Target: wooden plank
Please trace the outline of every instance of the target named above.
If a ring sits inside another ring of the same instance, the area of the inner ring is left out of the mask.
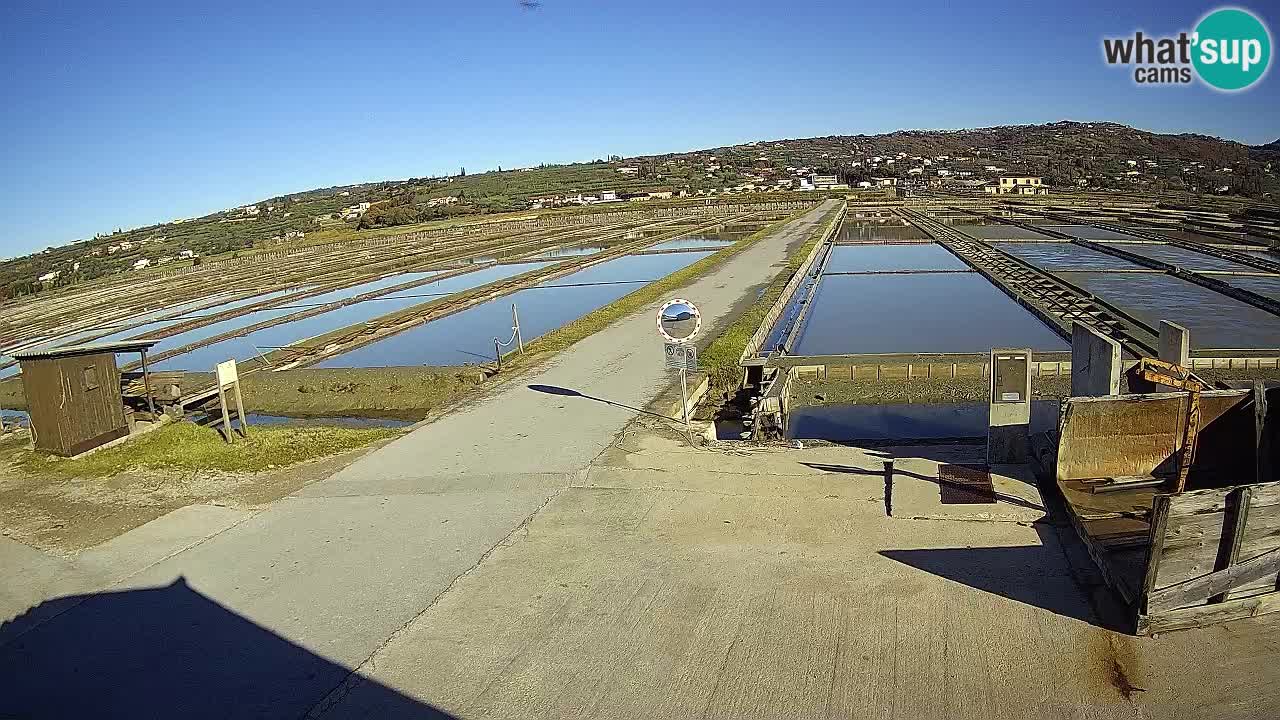
[[[1170,503],[1170,495],[1159,495],[1154,497],[1150,536],[1151,540],[1146,552],[1145,572],[1139,597],[1141,607],[1146,611],[1152,593],[1155,587],[1162,556]]]
[[[1083,520],[1095,520],[1107,518],[1145,516],[1152,509],[1152,501],[1156,494],[1156,490],[1152,488],[1130,488],[1104,493],[1094,493],[1089,484],[1079,481],[1071,480],[1058,483],[1059,489],[1074,514],[1078,514]]]
[[[1177,516],[1191,516],[1225,511],[1227,507],[1227,498],[1232,491],[1241,485],[1234,486],[1190,491],[1179,494],[1171,511]],[[1280,482],[1252,484],[1252,508],[1259,508],[1280,505]]]
[[[1280,549],[1276,549],[1227,568],[1162,589],[1150,595],[1147,602],[1148,608],[1152,613],[1179,608],[1204,602],[1210,597],[1230,590],[1245,583],[1273,575],[1280,571]]]
[[[1145,542],[1149,539],[1150,531],[1150,524],[1146,520],[1132,517],[1115,517],[1081,521],[1082,525],[1092,538],[1101,543],[1108,545],[1134,537],[1139,537]]]
[[[1152,590],[1163,589],[1214,572],[1223,533],[1224,513],[1219,512],[1187,517],[1176,515],[1177,496],[1171,496],[1171,507],[1164,534],[1160,571]]]
[[[1068,398],[1064,403],[1060,432],[1056,479],[1060,480],[1139,475],[1159,475],[1176,467],[1176,456],[1181,446],[1187,410],[1187,397],[1184,392],[1090,398]],[[1224,390],[1201,393],[1201,433],[1226,413],[1246,401],[1250,391]],[[1202,457],[1212,458],[1212,454],[1201,453]]]
[[[1245,558],[1254,557],[1280,547],[1280,505],[1260,506],[1256,491],[1250,506],[1249,515],[1245,529],[1239,556]],[[1263,592],[1271,592],[1276,590],[1275,578],[1268,578],[1235,588],[1229,598],[1242,597]]]
[[[1268,405],[1265,384],[1261,381],[1255,381],[1253,387],[1253,394],[1255,413],[1255,431],[1256,441],[1255,445],[1257,456],[1255,482],[1260,483],[1271,480],[1271,458],[1270,435],[1267,426]]]
[[[1108,586],[1120,594],[1124,601],[1132,606],[1137,598],[1135,587],[1136,583],[1131,582],[1121,571],[1128,568],[1113,568],[1112,564],[1108,562],[1109,554],[1104,546],[1094,540],[1085,528],[1082,520],[1075,512],[1070,512],[1069,516],[1073,526]]]
[[[1235,489],[1230,496],[1231,500],[1223,522],[1223,531],[1214,571],[1221,571],[1234,566],[1239,558],[1249,512],[1252,489],[1249,485]],[[1208,603],[1219,603],[1225,601],[1227,596],[1225,592],[1210,597]]]
[[[1238,557],[1255,557],[1280,547],[1280,506],[1274,503],[1276,487],[1270,484],[1198,491],[1173,496],[1170,517],[1166,530],[1160,575],[1155,588],[1161,589],[1205,575],[1219,568],[1223,536],[1229,532],[1227,506],[1228,498],[1241,487],[1249,487],[1251,499],[1247,520],[1241,538]],[[1260,580],[1234,588],[1229,598],[1241,597],[1275,589],[1271,580]],[[1199,511],[1188,514],[1188,507]]]
[[[1241,599],[1229,600],[1220,604],[1203,605],[1139,616],[1137,627],[1138,634],[1145,635],[1175,630],[1203,627],[1228,621],[1262,615],[1280,610],[1280,593],[1270,593],[1265,595]]]

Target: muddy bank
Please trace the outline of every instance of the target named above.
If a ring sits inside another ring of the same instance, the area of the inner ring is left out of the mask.
[[[184,472],[132,469],[107,477],[66,477],[53,473],[28,473],[17,461],[31,437],[26,432],[0,438],[0,534],[21,543],[57,554],[70,554],[103,542],[182,507],[196,503],[209,503],[247,510],[258,509],[307,485],[334,473],[385,442],[286,467],[253,473],[225,472],[214,470]]]
[[[796,406],[842,404],[958,403],[969,402],[986,402],[988,398],[988,380],[981,377],[945,377],[890,378],[858,380],[831,379],[827,380],[799,379],[792,382],[791,401]],[[1280,370],[1219,370],[1198,370],[1196,374],[1212,386],[1222,382],[1280,381]],[[1038,400],[1061,399],[1070,396],[1070,376],[1065,375],[1057,377],[1032,377],[1032,398]],[[1120,393],[1130,393],[1127,378],[1122,375]]]
[[[863,380],[794,380],[791,387],[791,403],[798,406],[837,404],[873,404],[986,402],[988,394],[988,381],[982,377],[930,378]],[[1070,379],[1066,377],[1032,378],[1032,394],[1034,399],[1059,399],[1070,393]]]

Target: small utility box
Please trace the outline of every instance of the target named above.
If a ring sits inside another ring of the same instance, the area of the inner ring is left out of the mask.
[[[1031,349],[993,349],[990,358],[989,426],[987,455],[989,464],[1024,463],[1030,461],[1029,432],[1031,405]]]
[[[128,341],[116,343],[103,343],[41,348],[13,353],[19,364],[36,447],[65,457],[77,455],[129,434],[122,395],[120,374],[115,355],[119,352],[138,352],[143,354],[145,375],[145,354],[157,341]]]

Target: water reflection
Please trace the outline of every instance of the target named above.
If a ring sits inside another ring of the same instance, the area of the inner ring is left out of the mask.
[[[414,365],[444,366],[491,361],[494,357],[494,336],[509,337],[511,325],[511,304],[517,304],[523,339],[526,343],[615,300],[651,282],[694,262],[710,253],[689,252],[680,253],[621,257],[476,306],[416,327],[322,362],[317,367],[376,367]]]
[[[899,403],[879,405],[857,405],[849,404],[798,407],[790,412],[787,437],[795,439],[816,439],[834,442],[904,440],[932,440],[954,438],[986,438],[989,421],[987,403],[941,403],[923,404]],[[1041,432],[1057,427],[1059,413],[1059,400],[1032,400],[1030,432]]]
[[[833,247],[823,273],[923,270],[968,270],[968,265],[940,245],[933,243],[921,244],[893,244],[837,245]]]
[[[1203,287],[1166,274],[1121,274],[1078,272],[1064,272],[1062,277],[1137,317],[1153,327],[1157,327],[1160,320],[1174,320],[1190,330],[1190,340],[1192,348],[1254,349],[1280,348],[1280,317]]]
[[[1121,258],[1067,242],[1008,242],[999,241],[991,243],[993,247],[1025,260],[1038,267],[1049,270],[1139,270],[1144,268]]]
[[[1146,243],[1139,244],[1127,243],[1123,244],[1108,243],[1112,246],[1124,251],[1161,261],[1189,270],[1223,270],[1243,272],[1257,272],[1256,268],[1198,252],[1194,250],[1178,246]]]
[[[994,347],[1028,347],[1038,350],[1063,350],[1068,345],[1046,325],[975,273],[927,273],[903,275],[832,275],[822,277],[793,354],[806,355],[924,352],[945,353],[985,353]]]
[[[244,336],[227,339],[157,363],[157,369],[178,370],[207,370],[217,363],[231,358],[243,360],[351,325],[369,321],[388,314],[499,280],[551,265],[547,262],[495,265],[345,306],[303,319],[259,330]],[[255,318],[244,323],[238,318],[215,325],[226,326],[225,332],[268,319],[298,312],[303,308],[295,305],[290,308],[254,313],[247,317]],[[215,336],[218,332],[201,332],[204,338]],[[380,287],[389,287],[399,283],[385,282]],[[215,326],[200,329],[206,331]]]
[[[1053,240],[1051,236],[1018,226],[999,223],[983,225],[956,225],[955,229],[976,238],[991,240]]]
[[[1136,236],[1083,224],[1068,224],[1066,225],[1043,225],[1048,229],[1083,239],[1100,240],[1114,239],[1119,240],[1129,240],[1140,239]]]

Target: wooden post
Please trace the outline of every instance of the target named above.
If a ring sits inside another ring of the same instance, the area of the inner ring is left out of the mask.
[[[220,382],[218,388],[218,394],[222,417],[224,432],[228,443],[234,444],[234,434],[231,426],[231,422],[227,407],[226,397],[224,388]]]
[[[893,458],[883,461],[885,506],[887,516],[892,517],[892,491],[894,471],[894,461]]]
[[[1227,497],[1222,534],[1219,540],[1219,549],[1214,568],[1215,572],[1226,569],[1236,564],[1238,560],[1249,512],[1253,487],[1243,486],[1232,491]],[[1207,599],[1209,604],[1221,603],[1226,600],[1228,592],[1223,592]]]
[[[241,432],[244,437],[248,438],[249,434],[249,424],[244,409],[241,390],[238,377],[234,384],[234,393],[237,409],[237,413],[241,428]]]
[[[153,422],[157,419],[149,376],[149,371],[146,356],[147,354],[145,349],[140,350],[145,394],[146,392],[148,406]]]
[[[518,345],[519,352],[523,355],[524,353],[523,344],[516,304],[512,302],[513,329]]]
[[[1270,430],[1265,423],[1268,411],[1265,384],[1261,381],[1255,381],[1253,389],[1255,412],[1255,426],[1256,442],[1255,447],[1257,455],[1255,483],[1271,482],[1272,478]]]
[[[1142,590],[1139,597],[1142,607],[1142,611],[1146,613],[1148,598],[1155,589],[1155,582],[1158,575],[1160,558],[1162,554],[1169,510],[1170,496],[1165,494],[1160,494],[1153,497],[1153,506],[1149,529],[1149,542],[1147,548]]]
[[[241,432],[244,437],[248,438],[247,420],[245,416],[235,359],[216,364],[215,371],[217,389],[226,436],[229,443],[234,443],[234,432],[231,425],[231,420],[227,402],[227,391],[229,387],[233,390],[236,403],[237,416],[241,424]]]

